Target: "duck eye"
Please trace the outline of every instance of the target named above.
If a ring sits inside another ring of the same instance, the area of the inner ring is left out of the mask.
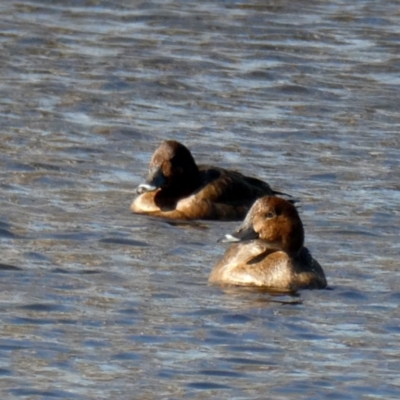
[[[180,165],[180,162],[178,157],[177,156],[173,156],[170,160],[170,163],[173,168],[175,168]]]
[[[268,212],[266,215],[266,218],[273,218],[275,215],[276,214],[272,212]]]

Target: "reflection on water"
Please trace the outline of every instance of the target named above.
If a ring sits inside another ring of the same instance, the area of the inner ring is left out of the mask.
[[[399,70],[398,41],[400,18],[396,2],[278,2],[267,4],[260,1],[177,2],[33,1],[10,1],[0,4],[0,42],[2,47],[0,113],[2,126],[0,146],[2,215],[0,221],[2,260],[0,267],[0,307],[2,314],[0,349],[0,372],[3,398],[133,398],[223,398],[310,398],[331,397],[344,399],[400,397],[398,363],[399,315],[398,242],[399,210]],[[299,296],[278,296],[240,288],[220,288],[207,285],[208,274],[226,248],[216,240],[238,224],[211,222],[175,223],[129,214],[134,189],[145,174],[152,150],[165,138],[183,141],[193,152],[196,160],[240,170],[268,181],[273,187],[301,198],[301,212],[306,230],[306,244],[324,268],[332,290],[302,292]]]

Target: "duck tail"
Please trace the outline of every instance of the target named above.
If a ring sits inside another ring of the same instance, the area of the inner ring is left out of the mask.
[[[289,202],[293,204],[295,204],[299,202],[299,200],[295,198],[291,195],[286,193],[273,190],[273,195],[276,196],[282,196]]]

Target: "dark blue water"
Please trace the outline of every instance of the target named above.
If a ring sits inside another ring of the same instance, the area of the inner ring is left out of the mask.
[[[400,81],[399,43],[400,19],[397,2],[282,1],[266,4],[262,1],[145,1],[9,1],[0,4],[0,178],[1,199],[0,242],[2,257],[0,267],[0,398],[125,399],[175,398],[258,399],[390,399],[400,398],[399,362],[400,316],[399,239]],[[303,292],[296,296],[272,297],[265,293],[207,286],[208,273],[226,248],[216,240],[236,227],[237,223],[174,224],[131,214],[128,209],[155,147],[165,138],[180,140],[190,148],[198,161],[241,170],[301,199],[301,214],[306,230],[306,244],[323,267],[332,290]]]

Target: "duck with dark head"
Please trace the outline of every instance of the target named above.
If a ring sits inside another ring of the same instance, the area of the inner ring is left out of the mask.
[[[211,166],[197,165],[190,151],[181,143],[172,140],[168,140],[161,143],[152,156],[149,168],[149,174],[145,182],[139,185],[137,189],[138,194],[131,206],[131,212],[173,219],[189,220],[194,219],[225,220],[241,220],[257,198],[267,195],[286,195],[273,190],[268,184],[258,179],[246,176],[238,172]]]

